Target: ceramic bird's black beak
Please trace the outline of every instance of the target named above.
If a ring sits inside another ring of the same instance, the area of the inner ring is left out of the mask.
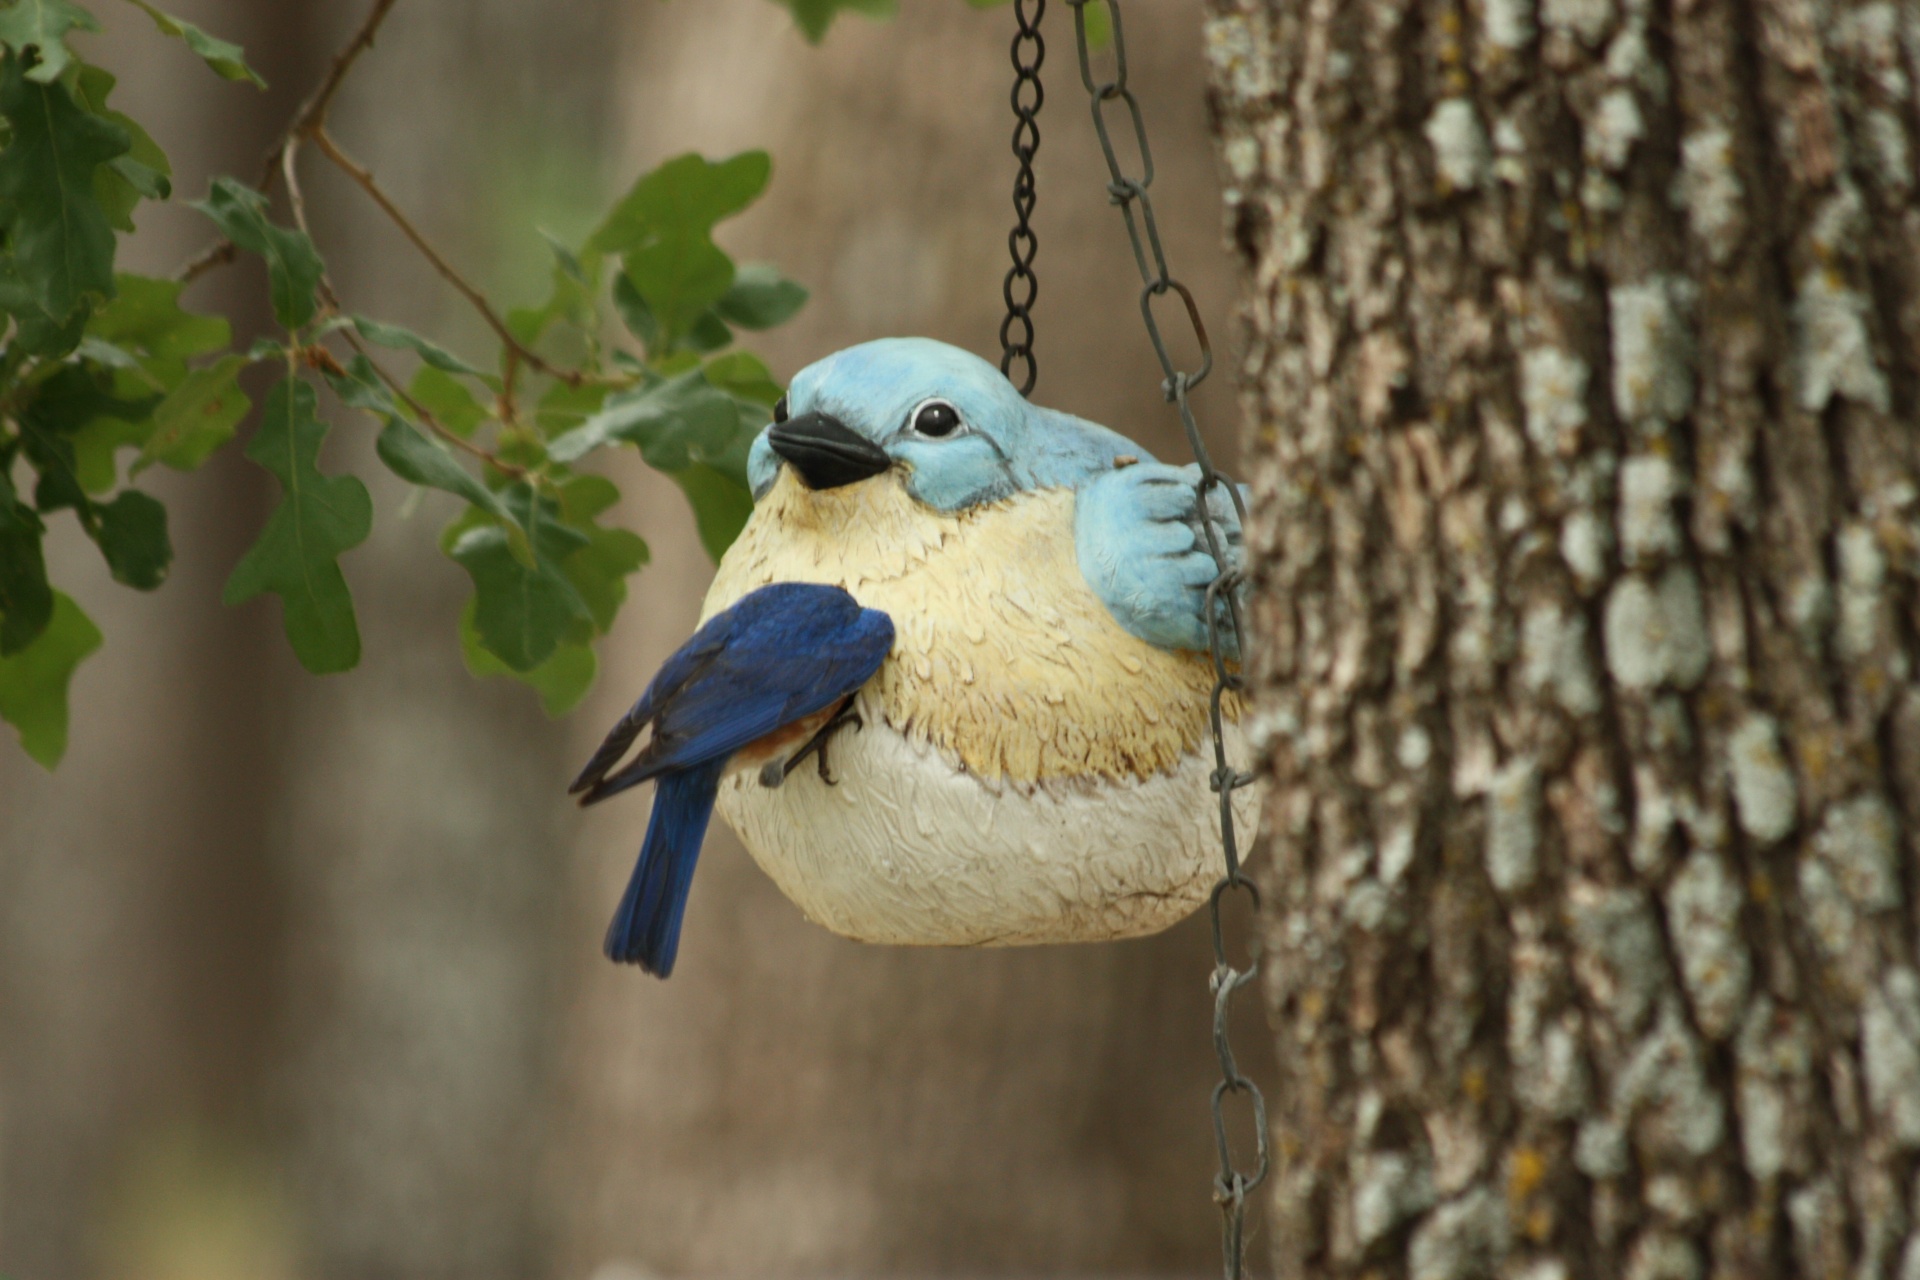
[[[775,453],[793,466],[802,481],[811,489],[822,490],[836,488],[884,473],[891,465],[891,459],[883,450],[833,417],[818,412],[796,416],[769,428],[768,441]]]

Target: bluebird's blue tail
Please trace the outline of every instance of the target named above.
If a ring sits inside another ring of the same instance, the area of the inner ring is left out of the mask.
[[[718,784],[726,763],[724,759],[659,774],[652,813],[636,867],[604,940],[605,955],[619,963],[636,963],[645,971],[665,979],[674,967],[682,921],[692,875],[716,800]]]
[[[657,783],[653,812],[634,873],[604,942],[607,957],[666,978],[673,967],[688,888],[724,769],[735,753],[777,731],[833,707],[860,688],[882,666],[895,635],[887,615],[861,606],[844,588],[811,583],[776,583],[758,589],[708,620],[663,666],[634,707],[622,718],[569,788],[585,805],[598,802],[651,778]],[[649,727],[652,736],[623,767],[620,761]]]

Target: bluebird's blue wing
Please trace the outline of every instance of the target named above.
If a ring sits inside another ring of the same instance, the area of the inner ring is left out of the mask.
[[[723,759],[769,733],[831,705],[861,687],[877,671],[893,642],[893,625],[884,613],[863,608],[840,587],[801,583],[782,583],[759,588],[708,621],[661,669],[637,704],[617,725],[569,788],[587,806],[665,771]],[[609,772],[649,723],[653,736],[633,761],[616,772]]]
[[[1081,487],[1076,494],[1075,530],[1076,554],[1084,578],[1120,624],[1137,637],[1166,649],[1205,650],[1209,644],[1205,610],[1206,588],[1218,573],[1198,518],[1195,491],[1197,467],[1141,462],[1109,471]],[[1243,561],[1240,522],[1230,497],[1216,489],[1207,505],[1223,535],[1229,564],[1237,568]],[[1239,659],[1229,627],[1223,628],[1227,658]]]
[[[728,760],[735,752],[769,733],[831,706],[860,688],[877,671],[891,647],[894,631],[887,615],[863,608],[839,587],[789,583],[760,588],[707,622],[662,668],[634,708],[618,723],[569,789],[587,805],[658,776],[653,813],[636,868],[605,941],[607,955],[664,977],[672,970],[691,875]],[[631,762],[613,770],[648,725],[653,735]]]

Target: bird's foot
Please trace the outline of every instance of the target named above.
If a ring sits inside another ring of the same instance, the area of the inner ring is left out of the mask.
[[[845,705],[797,752],[780,767],[780,777],[782,781],[809,755],[815,755],[819,777],[829,786],[837,786],[837,781],[830,775],[828,759],[828,745],[834,735],[850,723],[864,730],[864,721],[857,711],[853,700],[849,699]],[[767,784],[767,777],[774,767],[771,763],[762,773],[763,784]]]

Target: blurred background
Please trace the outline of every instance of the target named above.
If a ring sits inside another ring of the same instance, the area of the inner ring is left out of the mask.
[[[220,585],[271,509],[274,483],[231,449],[197,475],[163,477],[179,559],[165,589],[145,597],[110,584],[94,550],[64,528],[51,567],[108,635],[75,680],[72,749],[54,776],[0,746],[0,1271],[12,1280],[290,1280],[294,1277],[622,1280],[685,1275],[1208,1275],[1218,1265],[1210,1132],[1209,947],[1199,919],[1156,939],[1086,948],[969,952],[865,949],[805,924],[717,823],[694,891],[677,975],[665,984],[603,962],[597,945],[646,823],[646,795],[581,816],[561,794],[572,770],[691,626],[710,571],[677,488],[621,456],[622,520],[652,544],[585,707],[555,724],[523,687],[467,675],[453,633],[468,580],[433,544],[445,509],[370,467],[370,423],[342,417],[328,465],[353,465],[375,488],[374,538],[345,559],[366,643],[359,670],[321,680],[297,669],[271,601],[225,609]],[[814,289],[805,311],[754,346],[783,378],[818,355],[877,335],[927,333],[996,358],[1011,183],[1007,10],[908,0],[894,22],[843,18],[816,49],[769,0],[402,0],[336,103],[332,131],[499,304],[534,301],[549,269],[537,227],[574,242],[632,177],[677,152],[768,148],[776,166],[767,196],[718,235],[736,258],[770,260]],[[1037,228],[1039,400],[1113,425],[1169,458],[1182,452],[1137,315],[1137,282],[1073,65],[1070,10],[1049,13]],[[177,198],[197,198],[215,173],[255,178],[258,158],[363,13],[363,1],[174,0],[181,15],[244,45],[272,92],[220,82],[128,8],[95,6],[111,29],[89,46],[174,161]],[[1151,0],[1128,9],[1133,72],[1154,137],[1162,231],[1225,351],[1233,296],[1203,96],[1199,0]],[[358,192],[309,154],[305,180],[316,232],[349,306],[460,344],[478,325]],[[147,208],[123,267],[167,275],[210,238],[205,221],[184,208]],[[245,262],[197,282],[188,301],[264,325],[264,280]],[[1228,376],[1202,394],[1202,418],[1228,457],[1236,431]]]

